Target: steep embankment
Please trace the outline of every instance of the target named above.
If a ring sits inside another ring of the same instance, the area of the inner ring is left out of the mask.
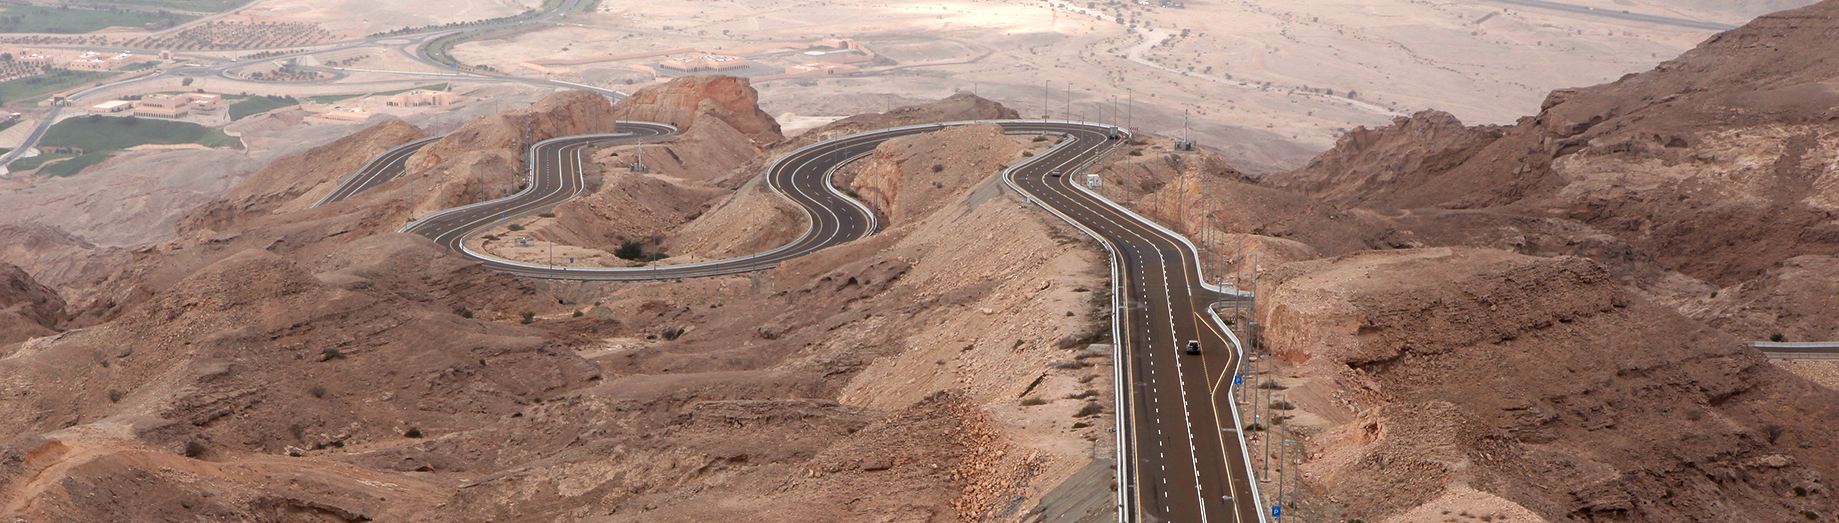
[[[1628,291],[1601,266],[1579,257],[1535,258],[1495,250],[1435,248],[1368,254],[1288,265],[1268,272],[1260,282],[1259,314],[1268,326],[1263,343],[1282,363],[1284,373],[1326,388],[1325,400],[1302,408],[1352,421],[1328,424],[1306,441],[1305,482],[1344,504],[1347,516],[1374,521],[1416,521],[1408,515],[1452,511],[1484,515],[1536,514],[1547,520],[1682,521],[1791,520],[1808,511],[1828,517],[1838,508],[1819,480],[1839,472],[1833,429],[1823,422],[1839,414],[1839,395],[1778,369],[1736,339]]]

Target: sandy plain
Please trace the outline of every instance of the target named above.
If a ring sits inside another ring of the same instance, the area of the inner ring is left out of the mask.
[[[1123,2],[986,1],[841,3],[769,1],[601,3],[593,14],[564,24],[459,45],[454,56],[517,74],[613,85],[650,80],[633,66],[656,65],[652,57],[565,66],[534,65],[535,60],[591,58],[687,48],[720,50],[833,37],[854,38],[890,61],[852,75],[757,82],[768,112],[820,116],[854,114],[970,91],[1020,109],[1027,116],[1119,121],[1144,130],[1181,136],[1185,111],[1192,140],[1222,152],[1237,168],[1256,173],[1297,166],[1351,127],[1383,125],[1394,116],[1430,108],[1446,110],[1471,123],[1504,123],[1533,112],[1550,89],[1606,82],[1676,56],[1717,31],[1709,28],[1639,21],[1493,1],[1194,1],[1181,8]],[[1756,15],[1806,4],[1806,0],[1775,0],[1746,2],[1578,0],[1570,5],[1716,24],[1737,25]]]

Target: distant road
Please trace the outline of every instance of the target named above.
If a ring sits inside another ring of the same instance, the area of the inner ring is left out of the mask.
[[[1540,0],[1488,0],[1497,3],[1590,15],[1632,21],[1718,31],[1734,30],[1737,26],[1718,23],[1679,18],[1632,13],[1620,10],[1604,9]]]
[[[48,129],[52,125],[57,122],[57,117],[63,107],[62,103],[53,106],[51,110],[47,112],[39,123],[21,144],[0,157],[0,166],[8,165],[27,150],[35,146],[38,141]]]
[[[393,180],[404,173],[406,160],[427,145],[444,136],[432,136],[398,146],[373,159],[341,183],[339,187],[314,204],[315,207],[343,200],[362,191]]]

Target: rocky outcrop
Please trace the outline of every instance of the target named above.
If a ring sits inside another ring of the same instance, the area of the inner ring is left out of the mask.
[[[54,290],[39,283],[18,267],[8,264],[0,264],[0,344],[14,343],[32,337],[49,335],[55,333],[58,325],[66,319],[65,302]]]
[[[869,129],[952,121],[1012,119],[1020,118],[1020,113],[997,102],[979,97],[969,93],[961,92],[933,103],[901,107],[887,112],[856,115],[827,125],[816,130],[825,134],[833,134],[840,131],[845,134]]]
[[[129,263],[130,255],[127,249],[99,246],[59,228],[46,225],[20,224],[0,226],[0,262],[17,266],[31,275],[34,280],[55,289],[72,304],[81,304],[87,301],[88,294],[98,283]]]
[[[1381,194],[1422,191],[1422,185],[1451,169],[1458,167],[1480,148],[1500,138],[1502,133],[1495,127],[1466,127],[1452,115],[1439,111],[1422,111],[1410,117],[1397,117],[1391,126],[1381,129],[1356,128],[1339,137],[1334,148],[1317,156],[1303,169],[1266,178],[1272,185],[1300,191],[1337,205],[1382,199]]]
[[[946,195],[960,193],[998,173],[1009,164],[1021,159],[1022,147],[1013,139],[1003,134],[1002,128],[995,124],[986,123],[952,127],[938,131],[888,140],[862,161],[862,167],[845,183],[877,212],[885,217],[889,226],[927,215],[947,203]]]
[[[1347,517],[1377,521],[1409,511],[1453,492],[1475,489],[1508,500],[1553,522],[1571,519],[1650,521],[1789,520],[1807,510],[1829,515],[1836,507],[1827,495],[1796,497],[1792,487],[1810,488],[1839,471],[1834,430],[1822,421],[1839,414],[1839,395],[1778,369],[1740,341],[1630,292],[1597,263],[1576,257],[1536,258],[1487,249],[1434,248],[1366,254],[1286,265],[1260,279],[1258,313],[1267,328],[1262,340],[1283,364],[1283,374],[1332,385],[1333,407],[1357,415],[1353,421],[1335,425],[1306,443],[1312,461],[1302,467],[1307,482],[1345,504]]]
[[[646,121],[670,124],[686,131],[718,121],[737,132],[761,144],[773,142],[781,138],[779,123],[758,107],[759,95],[746,78],[718,75],[701,75],[674,79],[664,84],[646,87],[615,104],[615,112],[620,120]]]
[[[1395,245],[1482,245],[1538,255],[1584,255],[1608,266],[1613,274],[1668,305],[1746,338],[1793,330],[1800,339],[1839,339],[1839,326],[1805,319],[1829,316],[1830,301],[1798,298],[1762,299],[1755,291],[1778,286],[1777,279],[1808,273],[1810,260],[1839,255],[1839,140],[1835,140],[1838,97],[1828,87],[1839,74],[1832,56],[1839,37],[1839,1],[1763,16],[1743,27],[1709,38],[1697,48],[1651,70],[1599,86],[1553,91],[1537,114],[1509,126],[1464,127],[1444,113],[1425,112],[1382,129],[1353,131],[1304,169],[1267,176],[1264,182],[1386,217],[1383,227],[1367,230],[1361,240],[1368,248]]]
[[[1832,341],[1839,338],[1839,307],[1839,256],[1806,255],[1789,259],[1760,277],[1729,288],[1713,290],[1704,302],[1686,310],[1689,315],[1749,341],[1764,341],[1777,334],[1791,342]]]

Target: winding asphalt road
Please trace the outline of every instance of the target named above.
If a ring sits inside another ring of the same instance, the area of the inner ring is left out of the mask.
[[[1118,371],[1130,402],[1122,402],[1120,448],[1129,449],[1120,461],[1122,519],[1126,521],[1259,522],[1263,518],[1239,434],[1230,378],[1240,362],[1237,345],[1206,307],[1229,297],[1204,285],[1194,247],[1179,237],[1079,186],[1078,169],[1114,146],[1104,126],[1057,123],[1038,126],[1004,126],[1011,131],[1061,133],[1067,136],[1060,149],[1006,172],[1007,180],[1040,205],[1097,238],[1112,253],[1114,277],[1114,338],[1119,341]],[[1199,355],[1181,354],[1180,347],[1191,339],[1204,347]],[[1050,176],[1057,169],[1068,176]]]
[[[343,200],[370,188],[393,180],[404,173],[406,160],[427,145],[444,136],[433,136],[398,146],[373,159],[342,182],[339,187],[314,204],[315,207]]]
[[[1117,414],[1120,460],[1119,516],[1123,521],[1264,522],[1240,434],[1229,380],[1239,363],[1238,344],[1207,310],[1208,305],[1230,297],[1203,284],[1194,247],[1181,238],[1075,184],[1079,169],[1121,145],[1109,126],[1049,121],[996,121],[1007,133],[1061,135],[1060,144],[1004,172],[1005,182],[1037,204],[1095,237],[1112,253],[1115,314],[1113,336],[1118,341],[1117,375],[1122,406]],[[401,230],[431,238],[461,256],[497,270],[530,277],[581,280],[636,280],[699,277],[761,270],[814,251],[872,235],[878,225],[873,212],[830,186],[830,176],[837,167],[865,155],[889,139],[934,131],[960,122],[885,129],[836,138],[799,149],[775,161],[766,173],[771,187],[803,209],[810,220],[806,234],[784,246],[746,257],[684,265],[626,268],[549,266],[498,259],[466,249],[465,239],[507,221],[547,210],[583,192],[580,149],[592,145],[626,144],[669,136],[677,130],[660,124],[621,121],[615,133],[551,139],[532,146],[531,184],[517,195],[444,211],[416,220]],[[333,195],[343,198],[401,174],[401,160],[426,141],[393,148],[347,179]],[[1186,356],[1178,349],[1188,340],[1200,341],[1203,354]]]

